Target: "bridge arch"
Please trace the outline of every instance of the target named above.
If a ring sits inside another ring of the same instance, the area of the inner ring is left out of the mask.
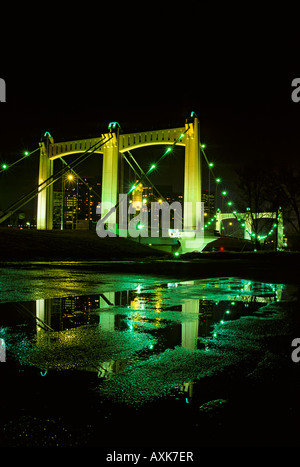
[[[155,130],[125,134],[119,134],[119,129],[116,125],[109,133],[102,134],[97,138],[92,138],[70,141],[55,142],[48,133],[40,144],[40,155],[39,180],[47,180],[53,173],[53,163],[55,159],[78,153],[92,151],[94,146],[103,142],[102,146],[93,152],[103,154],[102,187],[102,201],[116,205],[122,185],[122,175],[121,170],[122,154],[128,151],[147,146],[156,145],[171,145],[175,143],[185,147],[184,192],[184,200],[196,206],[196,202],[201,202],[201,178],[199,122],[196,115],[191,123],[186,122],[185,126],[178,128]],[[52,229],[52,185],[38,193],[37,229]],[[197,215],[195,207],[184,213],[184,230],[197,230]],[[110,222],[115,223],[116,212],[110,216]],[[184,138],[180,137],[184,134]]]
[[[244,239],[251,239],[252,227],[252,217],[250,212],[240,213],[235,212],[229,213],[223,213],[218,209],[216,216],[216,230],[221,234],[221,228],[222,220],[229,219],[243,219],[245,224],[244,229]],[[277,247],[282,249],[283,245],[283,220],[282,213],[270,212],[261,212],[257,213],[252,213],[253,217],[259,219],[273,219],[277,220]]]

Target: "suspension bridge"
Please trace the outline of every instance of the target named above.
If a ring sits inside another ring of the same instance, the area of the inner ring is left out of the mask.
[[[117,216],[122,207],[120,203],[120,194],[124,194],[124,165],[126,161],[134,172],[136,181],[125,194],[126,201],[139,184],[146,180],[151,183],[151,176],[162,163],[167,163],[175,146],[185,147],[183,209],[181,214],[182,226],[181,232],[170,233],[168,240],[150,236],[144,231],[136,235],[142,243],[158,248],[165,244],[167,250],[174,249],[174,242],[180,245],[180,252],[202,251],[208,243],[215,241],[222,233],[222,223],[224,219],[235,218],[244,230],[244,239],[263,241],[276,231],[277,235],[277,248],[283,248],[283,221],[281,212],[262,213],[236,212],[226,190],[221,192],[230,212],[222,213],[219,208],[209,219],[204,220],[201,199],[201,181],[202,177],[201,162],[201,153],[216,184],[221,182],[220,178],[215,177],[212,164],[208,161],[204,148],[200,140],[199,119],[193,111],[182,127],[124,134],[120,132],[119,122],[111,122],[108,126],[108,131],[95,138],[56,142],[49,132],[45,133],[38,148],[11,164],[2,164],[1,173],[39,150],[39,168],[38,183],[33,190],[24,196],[0,214],[0,224],[37,196],[37,230],[53,230],[53,184],[70,171],[82,180],[76,172],[77,167],[82,164],[93,154],[99,154],[103,156],[101,205],[111,207],[101,211],[100,224],[105,225],[109,233],[112,226],[114,231],[120,233]],[[166,146],[165,151],[144,170],[140,166],[131,153],[134,149],[155,145]],[[253,232],[253,219],[270,218],[275,222],[265,235],[258,235]],[[59,158],[63,163],[63,168],[54,174],[53,161]],[[78,154],[78,157],[70,164],[66,162],[65,157]],[[126,217],[126,231],[128,226]],[[163,195],[159,196],[164,200]]]

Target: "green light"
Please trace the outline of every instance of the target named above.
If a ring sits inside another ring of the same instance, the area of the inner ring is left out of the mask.
[[[28,156],[29,154],[28,150],[27,152],[26,150],[24,153],[24,156]]]
[[[156,164],[152,164],[150,168],[150,170],[154,170],[156,168]]]
[[[217,182],[215,183],[220,183],[221,181],[220,177],[219,179],[218,177],[215,181]]]
[[[120,126],[118,122],[110,122],[108,126],[108,129],[114,129],[118,126],[120,129]]]
[[[225,314],[226,312],[226,314],[230,314],[230,310],[226,310]]]
[[[209,162],[209,167],[214,167],[214,163],[212,161],[210,164]]]
[[[227,195],[227,191],[222,191],[222,195],[225,196]]]
[[[206,148],[206,145],[205,144],[201,144],[201,148],[204,149]]]
[[[179,138],[180,139],[182,139],[185,135],[186,134],[182,133]]]
[[[1,168],[4,170],[8,168],[8,165],[4,163],[5,164],[2,164]]]
[[[179,252],[177,250],[174,254],[175,256],[179,256]]]
[[[137,229],[139,230],[142,230],[144,226],[142,224],[138,223],[137,225]]]
[[[228,206],[232,206],[233,202],[232,204],[232,201],[230,201],[226,204],[228,204]]]
[[[172,149],[170,146],[168,149],[167,147],[166,153],[173,151],[172,150]]]

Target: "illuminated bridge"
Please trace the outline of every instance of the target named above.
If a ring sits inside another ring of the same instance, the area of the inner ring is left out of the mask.
[[[200,137],[199,120],[193,111],[182,127],[121,134],[119,125],[116,121],[109,124],[107,133],[100,134],[99,137],[68,141],[54,142],[54,138],[46,131],[38,149],[40,153],[38,186],[18,203],[13,205],[0,215],[0,224],[14,212],[34,197],[38,197],[37,210],[37,230],[51,230],[53,226],[53,184],[71,170],[76,175],[75,169],[94,153],[103,155],[101,206],[106,208],[101,210],[100,228],[105,227],[108,231],[105,235],[114,231],[121,236],[128,236],[127,224],[128,216],[126,215],[125,229],[121,229],[119,214],[123,212],[119,194],[124,194],[124,160],[132,167],[131,163],[134,159],[130,151],[138,148],[155,145],[165,145],[166,148],[159,158],[144,170],[135,162],[138,167],[138,172],[134,169],[137,181],[125,195],[130,195],[136,188],[137,184],[149,178],[166,158],[169,158],[175,145],[185,147],[183,210],[181,217],[181,228],[171,234],[173,239],[177,237],[180,242],[182,252],[195,251],[202,251],[205,246],[216,239],[215,235],[220,235],[223,220],[231,217],[238,220],[245,233],[244,238],[253,238],[249,213],[239,213],[233,209],[231,213],[223,213],[219,210],[209,219],[204,222],[203,205],[201,198],[201,151],[203,154],[210,172],[214,176],[212,166],[208,161]],[[283,242],[283,230],[282,215],[278,213],[253,213],[257,217],[268,217],[274,219],[274,223],[268,234],[257,238],[263,241],[277,226],[277,246],[281,249]],[[148,230],[137,234],[143,243],[158,247],[161,240],[148,235]],[[55,174],[53,168],[53,160],[60,158],[64,165],[62,170]],[[78,153],[78,158],[70,164],[65,161],[64,157]],[[216,184],[222,180],[214,177]],[[227,201],[227,207],[231,206],[233,202]],[[223,190],[222,195],[227,196],[227,192]]]

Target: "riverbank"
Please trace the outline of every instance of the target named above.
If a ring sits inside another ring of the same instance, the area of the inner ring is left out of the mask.
[[[183,279],[228,276],[241,277],[254,280],[282,283],[300,283],[300,252],[274,252],[270,251],[248,252],[233,252],[229,251],[209,253],[188,253],[177,257],[123,238],[107,238],[101,239],[93,232],[19,230],[5,229],[0,229],[0,266],[5,267],[9,262],[11,267],[26,267],[26,262],[43,262],[49,267],[87,269],[102,272],[132,273],[137,274],[153,274]]]

